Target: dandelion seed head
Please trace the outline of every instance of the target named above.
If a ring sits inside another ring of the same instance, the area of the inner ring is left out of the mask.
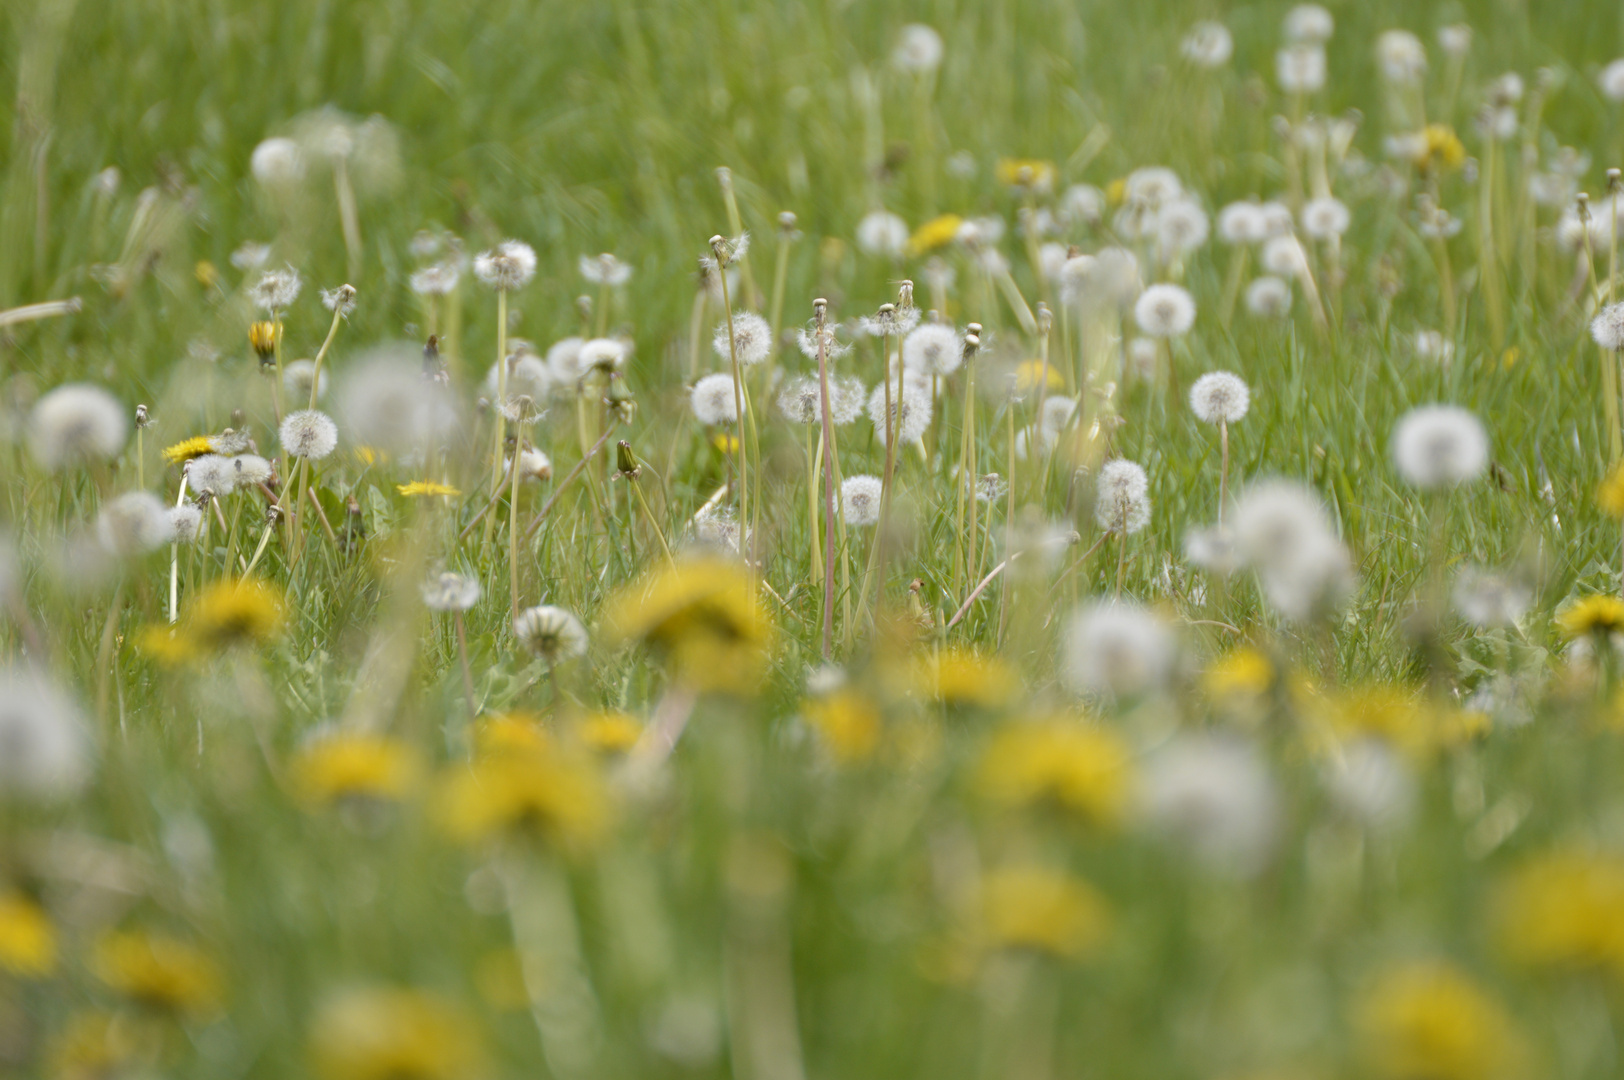
[[[1293,302],[1293,295],[1290,284],[1279,277],[1264,274],[1248,284],[1245,293],[1245,303],[1249,312],[1260,318],[1284,318],[1290,315]]]
[[[1191,408],[1199,420],[1211,424],[1239,422],[1247,414],[1250,402],[1249,387],[1240,377],[1230,372],[1218,371],[1204,374],[1192,385],[1189,398]]]
[[[1060,268],[1056,278],[1060,289],[1063,302],[1075,307],[1080,306],[1090,299],[1095,281],[1095,256],[1081,254],[1067,258]]]
[[[883,484],[879,478],[869,475],[856,475],[844,479],[841,488],[842,507],[846,523],[853,526],[864,527],[875,525],[879,522]]]
[[[443,572],[428,579],[421,587],[421,593],[425,606],[434,611],[445,612],[464,612],[473,608],[483,594],[480,582],[476,577],[452,572]]]
[[[771,353],[774,342],[770,325],[765,318],[752,312],[740,311],[734,313],[731,325],[731,348],[730,343],[729,324],[725,321],[717,326],[712,339],[713,350],[721,360],[730,362],[735,355],[739,364],[746,366],[753,366],[766,360]]]
[[[1476,478],[1487,467],[1489,456],[1489,439],[1481,423],[1471,412],[1456,406],[1430,405],[1413,409],[1401,418],[1393,434],[1391,450],[1395,466],[1406,481],[1424,490],[1452,487]]]
[[[96,523],[97,539],[107,553],[117,557],[131,558],[146,554],[170,542],[173,536],[167,509],[160,499],[148,492],[129,492],[112,499],[100,511]]]
[[[476,256],[473,263],[474,274],[483,284],[500,291],[514,291],[526,285],[534,275],[537,265],[537,258],[533,247],[518,240],[508,240]]]
[[[526,447],[519,455],[518,471],[521,482],[546,480],[551,478],[553,474],[552,464],[549,456],[540,450]],[[513,468],[512,458],[504,460],[504,471],[510,475]]]
[[[1190,293],[1181,286],[1163,283],[1150,286],[1141,294],[1134,307],[1135,320],[1142,331],[1152,337],[1163,338],[1178,336],[1188,332],[1193,326],[1196,314],[1196,307]]]
[[[801,376],[787,382],[778,395],[777,402],[781,412],[791,423],[810,424],[821,421],[821,387],[818,379],[812,376]]]
[[[28,436],[31,455],[46,469],[53,471],[82,464],[110,461],[118,456],[127,441],[130,421],[119,401],[100,387],[83,383],[71,383],[56,387],[39,398],[30,412]]]
[[[1077,410],[1077,399],[1059,395],[1045,397],[1039,416],[1039,426],[1047,441],[1052,443],[1071,421]]]
[[[1347,208],[1340,200],[1327,196],[1309,200],[1302,209],[1301,220],[1304,233],[1313,239],[1326,240],[1340,237],[1347,231],[1351,219]]]
[[[1324,44],[1334,35],[1334,20],[1330,12],[1318,4],[1307,3],[1295,6],[1287,13],[1283,25],[1283,34],[1288,41]]]
[[[285,417],[279,429],[279,442],[290,455],[311,460],[321,460],[331,454],[337,445],[338,431],[336,423],[326,414],[318,410],[305,409],[293,412]]]
[[[264,271],[257,283],[250,289],[250,298],[257,307],[269,313],[284,311],[292,305],[302,289],[302,279],[295,269],[290,266],[281,269]]]
[[[264,140],[258,144],[252,153],[250,161],[250,169],[257,182],[266,189],[276,191],[282,190],[298,183],[305,175],[305,161],[299,146],[293,139],[282,137],[273,137]]]
[[[1600,72],[1598,78],[1598,85],[1603,95],[1611,101],[1616,102],[1624,102],[1624,59],[1617,59],[1607,64]]]
[[[798,334],[798,348],[808,360],[818,361],[820,344],[825,361],[832,361],[844,356],[851,351],[852,345],[839,342],[834,324],[827,324],[820,328],[814,325],[801,329]]]
[[[455,291],[461,276],[461,268],[456,261],[447,260],[418,269],[410,275],[409,286],[413,292],[423,296],[441,296],[448,295]]]
[[[1416,356],[1445,368],[1452,362],[1455,349],[1454,342],[1435,330],[1422,330],[1417,332],[1414,338],[1414,348]]]
[[[1085,184],[1078,184],[1068,187],[1062,196],[1060,204],[1060,215],[1067,224],[1096,225],[1103,220],[1106,203],[1104,193],[1096,186]]]
[[[1093,287],[1105,302],[1120,307],[1125,307],[1134,303],[1141,293],[1142,287],[1137,257],[1131,251],[1120,247],[1106,247],[1094,254],[1092,281]]]
[[[1205,243],[1209,235],[1209,220],[1204,210],[1192,198],[1178,198],[1164,205],[1157,213],[1155,226],[1157,243],[1165,259],[1185,255],[1198,249]]]
[[[509,394],[501,403],[499,411],[505,420],[518,427],[529,427],[538,422],[545,414],[545,408],[534,398],[527,394]]]
[[[230,464],[237,478],[237,487],[253,486],[266,483],[270,480],[273,472],[270,462],[262,456],[251,454],[242,454],[230,458]]]
[[[900,258],[906,253],[911,234],[907,224],[901,217],[888,211],[876,210],[863,217],[857,226],[856,239],[859,249],[870,255],[894,259]]]
[[[180,506],[169,508],[167,512],[169,520],[169,529],[174,543],[183,544],[190,544],[196,541],[200,535],[203,518],[201,508],[188,503]]]
[[[1123,191],[1125,202],[1154,211],[1184,195],[1183,185],[1177,173],[1171,169],[1160,166],[1146,166],[1134,170],[1125,178]]]
[[[546,355],[546,363],[552,374],[553,378],[561,387],[574,388],[589,370],[581,361],[581,350],[585,343],[585,338],[572,336],[559,340],[550,347]]]
[[[1144,469],[1134,462],[1119,458],[1107,461],[1100,467],[1096,484],[1095,517],[1100,527],[1110,532],[1130,535],[1142,529],[1149,519],[1148,478]]]
[[[1052,283],[1059,283],[1064,266],[1070,257],[1068,247],[1064,244],[1052,241],[1042,244],[1039,253],[1039,265],[1044,279]]]
[[[1323,89],[1326,81],[1327,67],[1325,50],[1320,44],[1303,42],[1289,45],[1276,52],[1276,79],[1282,91],[1291,94],[1306,94],[1315,93]]]
[[[1146,822],[1188,850],[1210,871],[1241,877],[1252,876],[1266,865],[1278,834],[1278,797],[1262,756],[1251,743],[1226,735],[1182,734],[1162,746],[1145,762],[1140,803]]]
[[[1457,575],[1452,592],[1453,605],[1464,620],[1479,629],[1507,628],[1516,626],[1526,614],[1533,601],[1532,591],[1525,583],[1513,577],[1475,566],[1466,566]]]
[[[1410,32],[1402,30],[1388,30],[1379,35],[1376,46],[1378,64],[1385,78],[1392,82],[1407,85],[1417,83],[1425,73],[1427,66],[1425,48],[1420,39]]]
[[[542,605],[522,610],[514,622],[514,633],[521,647],[550,667],[585,654],[589,643],[587,632],[577,617],[565,609],[550,605]]]
[[[1259,203],[1248,201],[1240,201],[1227,204],[1219,212],[1217,219],[1217,229],[1221,239],[1228,244],[1254,244],[1263,242],[1267,237],[1267,221]]]
[[[269,259],[272,250],[269,245],[250,241],[246,241],[233,251],[229,258],[231,265],[239,270],[250,271],[260,269]]]
[[[320,294],[321,302],[325,308],[341,318],[346,318],[355,310],[357,291],[353,286],[345,284],[330,290],[321,290]]]
[[[1617,351],[1624,347],[1624,302],[1606,305],[1591,323],[1591,334],[1597,345],[1606,350]]]
[[[628,282],[632,273],[631,266],[610,253],[603,253],[595,256],[581,255],[578,262],[578,268],[583,278],[590,283],[615,287],[622,286]]]
[[[1298,560],[1311,545],[1331,533],[1331,523],[1323,504],[1313,491],[1298,483],[1281,480],[1264,480],[1253,483],[1242,491],[1236,501],[1231,519],[1235,542],[1242,557],[1248,564],[1261,567],[1278,566]]]
[[[1229,61],[1233,53],[1233,39],[1228,29],[1221,22],[1203,21],[1195,24],[1181,42],[1181,54],[1198,67],[1213,68],[1221,67]]]
[[[897,437],[899,445],[909,445],[922,438],[933,418],[933,407],[928,390],[904,380],[900,384],[892,379],[890,395],[891,401],[890,425]],[[882,383],[871,391],[868,401],[867,412],[880,445],[885,446],[887,419],[885,385]]]
[[[70,697],[43,675],[19,665],[0,670],[0,748],[0,798],[34,802],[52,802],[74,795],[84,786],[90,775],[91,746],[80,712]]]
[[[186,463],[187,484],[192,490],[218,498],[229,494],[236,489],[239,483],[239,477],[232,459],[219,454],[203,454]]]
[[[337,384],[338,416],[343,420],[346,436],[356,445],[371,447],[400,457],[415,453],[430,445],[444,445],[459,428],[460,419],[445,385],[422,375],[421,349],[415,346],[387,345],[376,348],[349,365]]]
[[[1416,781],[1411,769],[1394,749],[1383,740],[1367,738],[1354,742],[1328,762],[1324,784],[1333,804],[1341,813],[1368,828],[1386,830],[1403,824],[1412,816],[1416,795]]]
[[[1336,611],[1354,591],[1355,581],[1349,555],[1341,541],[1327,530],[1309,534],[1287,562],[1258,566],[1265,599],[1285,619],[1299,623],[1306,623]]]
[[[1085,606],[1071,616],[1062,635],[1060,666],[1061,682],[1074,693],[1108,700],[1138,697],[1161,690],[1170,683],[1177,657],[1177,640],[1165,620],[1135,603],[1105,600]]]
[[[526,394],[539,403],[544,403],[550,398],[554,385],[554,371],[544,359],[527,352],[515,358],[510,355],[507,382],[508,394]],[[483,384],[485,393],[493,399],[499,392],[499,366],[493,363]]]
[[[1191,564],[1210,573],[1225,577],[1237,571],[1244,564],[1234,536],[1229,529],[1222,527],[1212,527],[1192,530],[1186,535],[1184,546],[1185,557]]]
[[[725,373],[715,373],[703,377],[695,383],[690,394],[690,403],[696,417],[702,424],[713,425],[732,423],[738,419],[738,408],[740,403],[735,396],[736,391],[732,375]]]
[[[902,28],[891,56],[893,66],[902,71],[917,74],[927,74],[935,71],[941,64],[944,52],[944,45],[940,34],[933,28],[927,25],[915,23],[906,25]]]
[[[300,359],[285,364],[283,370],[283,383],[284,389],[290,399],[296,402],[310,400],[313,381],[317,378],[315,363],[309,359]],[[320,385],[316,397],[325,396],[329,382],[328,374],[324,369],[319,376]]]
[[[949,376],[960,367],[963,359],[963,338],[955,328],[946,324],[926,323],[911,331],[902,343],[901,357],[904,368],[934,376]]]
[[[1271,238],[1264,246],[1261,261],[1264,269],[1271,275],[1289,280],[1304,277],[1309,269],[1307,255],[1301,243],[1293,235],[1280,235]]]
[[[595,370],[607,372],[623,368],[631,352],[630,343],[626,340],[611,338],[595,338],[582,342],[577,357],[577,362],[583,373]]]

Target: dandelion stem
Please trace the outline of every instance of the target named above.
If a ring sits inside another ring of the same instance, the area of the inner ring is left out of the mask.
[[[519,497],[520,460],[524,439],[521,428],[517,436],[509,472],[511,479],[509,494],[509,547],[511,620],[517,624],[519,610],[519,577],[517,513]]]
[[[560,482],[526,530],[524,536],[527,540],[537,531],[560,496],[602,448],[613,432],[614,425],[612,422],[597,441]]]
[[[491,409],[493,428],[491,455],[490,487],[492,491],[500,490],[502,477],[503,445],[505,434],[505,418],[500,410],[506,396],[507,378],[506,354],[507,350],[507,289],[498,289],[497,393]],[[494,518],[487,516],[483,542],[487,547],[492,539],[494,531]]]
[[[317,403],[322,365],[343,319],[343,303],[335,305],[334,317],[329,330],[313,362],[313,369],[310,398],[307,409],[315,410]]]
[[[641,510],[645,519],[653,532],[668,565],[672,570],[676,570],[676,563],[661,528],[656,520],[636,479],[632,478],[629,482],[633,495]]]
[[[474,692],[468,655],[464,617],[461,610],[454,612],[454,624],[463,686],[470,719],[479,715]]]
[[[822,638],[823,658],[828,661],[832,656],[833,624],[835,531],[835,510],[834,485],[837,468],[833,436],[830,386],[828,373],[827,344],[824,327],[827,312],[826,301],[819,299],[814,303],[820,388],[821,443],[824,456],[824,538]]]

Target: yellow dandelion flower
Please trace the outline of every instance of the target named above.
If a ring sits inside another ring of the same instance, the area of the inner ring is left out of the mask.
[[[955,239],[964,220],[960,215],[950,213],[941,215],[922,224],[913,233],[909,242],[910,253],[914,255],[924,254],[946,245]]]
[[[1030,949],[1070,958],[1083,958],[1097,952],[1106,940],[1110,924],[1108,904],[1090,884],[1060,872],[1036,867],[1014,867],[990,872],[983,881],[981,892],[982,928],[986,940],[995,947]]]
[[[234,579],[215,583],[197,595],[188,607],[182,625],[182,634],[198,647],[207,650],[221,650],[238,644],[255,645],[267,643],[277,635],[284,621],[285,605],[281,592],[274,585],[255,579]]]
[[[256,321],[249,326],[249,339],[251,347],[263,363],[274,357],[280,334],[278,325],[268,321]]]
[[[316,1074],[326,1080],[460,1080],[479,1069],[483,1058],[473,1023],[459,1008],[433,995],[413,989],[378,987],[351,990],[324,1002],[311,1025],[308,1049]]]
[[[1445,964],[1423,962],[1403,965],[1383,972],[1365,992],[1356,1009],[1357,1026],[1361,1030],[1368,1059],[1378,1074],[1396,1080],[1479,1080],[1516,1073],[1521,1050],[1510,1016],[1460,972]]]
[[[1462,745],[1487,734],[1490,724],[1487,714],[1426,700],[1401,688],[1386,686],[1373,686],[1346,691],[1330,703],[1332,727],[1344,735],[1380,738],[1410,754],[1423,757]]]
[[[1041,360],[1033,359],[1022,362],[1017,368],[1015,376],[1015,391],[1017,395],[1026,395],[1036,390],[1040,381],[1046,377],[1049,391],[1059,391],[1064,389],[1064,378],[1056,368],[1044,364]]]
[[[194,267],[194,277],[198,284],[205,289],[212,289],[218,284],[219,274],[216,265],[208,260],[199,260]]]
[[[982,755],[976,771],[976,788],[985,799],[1006,806],[1021,806],[1050,802],[1095,824],[1114,825],[1120,821],[1127,806],[1134,777],[1129,749],[1124,741],[1112,731],[1064,717],[1008,722],[994,735]]]
[[[1608,516],[1615,519],[1624,519],[1624,465],[1614,466],[1597,489],[1596,500],[1598,507]]]
[[[1534,967],[1601,967],[1624,977],[1624,857],[1573,852],[1551,852],[1527,861],[1500,884],[1491,907],[1491,923],[1496,941],[1505,955],[1517,962]]]
[[[371,466],[386,462],[389,458],[385,452],[375,447],[361,445],[354,447],[354,453],[357,459],[365,466]]]
[[[806,723],[816,731],[822,744],[836,762],[847,765],[859,763],[870,759],[879,745],[883,722],[880,712],[866,696],[849,689],[841,689],[828,694],[807,699],[801,706],[801,714]]]
[[[440,824],[453,839],[477,843],[503,833],[531,834],[567,850],[589,849],[606,833],[610,818],[609,792],[591,762],[553,753],[533,753],[479,759],[471,766],[453,769],[441,784],[437,808]]]
[[[594,750],[605,753],[622,753],[632,748],[643,734],[643,725],[631,715],[615,710],[599,710],[586,714],[576,722],[575,731],[582,743]]]
[[[604,639],[609,645],[641,641],[667,654],[677,677],[696,690],[743,693],[755,691],[765,674],[768,653],[775,639],[774,627],[742,565],[715,557],[702,557],[657,570],[615,595],[605,607],[602,622]]]
[[[44,909],[33,900],[19,892],[0,893],[0,970],[25,978],[40,978],[48,976],[55,970],[58,944],[56,929]]]
[[[1036,191],[1052,190],[1056,176],[1056,168],[1052,162],[1038,159],[1004,158],[998,161],[994,171],[997,179],[1001,185]]]
[[[985,656],[967,649],[950,647],[918,660],[914,667],[913,686],[922,696],[947,705],[977,706],[990,709],[1000,708],[1014,700],[1018,693],[1018,676],[1008,663],[995,656]]]
[[[556,748],[553,738],[543,726],[540,716],[526,712],[510,712],[482,718],[474,728],[474,744],[477,757],[488,758],[522,754],[547,753]]]
[[[173,1012],[200,1014],[216,1011],[223,997],[223,986],[216,963],[196,947],[177,939],[140,930],[108,933],[97,945],[93,965],[96,975],[111,989],[138,1002]]]
[[[1436,123],[1427,125],[1423,132],[1423,137],[1415,163],[1421,169],[1438,169],[1449,170],[1458,169],[1465,161],[1466,151],[1462,142],[1451,126]]]
[[[1253,647],[1242,647],[1233,650],[1208,666],[1202,677],[1202,684],[1209,695],[1216,699],[1256,698],[1266,694],[1274,684],[1276,674],[1274,664],[1265,653]]]
[[[191,437],[165,448],[161,453],[168,464],[178,464],[209,453],[213,452],[213,439],[209,436],[202,435]]]
[[[137,651],[165,667],[179,667],[198,658],[199,651],[196,645],[190,638],[167,625],[151,624],[139,628],[132,640]]]
[[[127,1013],[113,1014],[97,1011],[86,1011],[72,1015],[52,1040],[48,1057],[51,1063],[51,1075],[61,1080],[105,1080],[130,1074],[136,1062],[153,1060],[161,1053],[164,1032]]]
[[[1126,178],[1118,178],[1109,182],[1105,189],[1105,196],[1109,205],[1116,206],[1121,205],[1126,198]]]
[[[415,481],[404,484],[397,485],[397,490],[401,495],[409,497],[424,496],[442,496],[453,497],[461,494],[459,489],[431,480],[425,481]]]
[[[473,983],[481,998],[491,1007],[502,1011],[515,1012],[529,1010],[530,997],[525,983],[520,955],[512,947],[499,947],[486,952],[478,959],[473,972]]]
[[[719,432],[712,437],[711,442],[713,446],[724,454],[729,456],[738,454],[739,445],[737,436]]]
[[[301,800],[312,806],[322,806],[349,799],[401,800],[411,793],[422,775],[422,760],[414,748],[398,739],[362,733],[335,733],[309,742],[296,753],[290,765],[291,782]]]
[[[1590,634],[1609,634],[1624,630],[1624,600],[1612,595],[1595,594],[1569,603],[1556,615],[1557,627],[1569,638],[1575,638]]]

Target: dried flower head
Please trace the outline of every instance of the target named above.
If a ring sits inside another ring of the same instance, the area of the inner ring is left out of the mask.
[[[46,469],[56,471],[72,466],[110,461],[119,455],[128,437],[129,420],[123,405],[104,389],[90,384],[76,383],[58,386],[41,397],[30,412],[28,437],[31,454]]]
[[[332,418],[320,411],[306,409],[287,414],[279,429],[279,442],[291,456],[320,461],[331,454],[337,445],[338,429]]]
[[[346,318],[355,310],[357,293],[356,289],[348,284],[344,284],[334,289],[321,291],[320,295],[322,303],[325,308],[341,318]]]

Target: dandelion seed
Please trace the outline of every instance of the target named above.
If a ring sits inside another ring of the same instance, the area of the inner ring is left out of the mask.
[[[1293,293],[1288,282],[1272,275],[1256,277],[1245,290],[1245,301],[1248,311],[1260,318],[1280,319],[1290,315],[1293,302]]]
[[[249,241],[242,244],[230,254],[229,261],[233,267],[245,271],[257,270],[269,260],[271,249],[269,245]]]
[[[341,318],[347,318],[355,310],[357,293],[353,286],[345,284],[334,289],[321,291],[320,295],[322,304],[325,308]]]
[[[618,287],[627,283],[632,273],[631,266],[609,253],[603,253],[596,256],[581,255],[578,264],[579,271],[584,279],[592,284],[614,287]]]
[[[931,424],[933,417],[933,407],[928,389],[903,381],[892,380],[890,392],[890,410],[887,414],[885,388],[883,384],[874,388],[868,399],[867,414],[874,426],[875,435],[881,446],[885,445],[888,421],[890,430],[895,433],[899,445],[908,445],[919,441]]]
[[[317,410],[298,410],[285,417],[279,429],[279,442],[290,455],[311,460],[321,460],[331,454],[337,445],[338,429],[333,420],[324,413]]]
[[[294,140],[283,137],[272,137],[258,144],[251,155],[250,166],[252,174],[261,186],[269,190],[280,190],[288,188],[302,180],[305,172],[305,164],[302,152]]]
[[[963,338],[956,329],[948,325],[929,323],[920,326],[909,333],[902,343],[901,358],[904,368],[934,376],[948,376],[958,369],[963,359]]]
[[[1304,233],[1313,239],[1328,240],[1338,238],[1346,232],[1350,223],[1350,216],[1347,207],[1337,199],[1329,197],[1311,199],[1303,207],[1301,218]]]
[[[296,270],[290,266],[279,270],[265,271],[249,292],[250,298],[257,307],[271,314],[287,310],[296,299],[302,288],[302,280]]]
[[[939,33],[930,26],[918,23],[905,25],[902,29],[891,57],[893,65],[899,70],[918,75],[933,73],[941,64],[944,52],[943,42]]]
[[[474,274],[485,285],[499,291],[515,291],[528,283],[536,272],[537,260],[533,247],[516,240],[507,240],[495,247],[476,256],[473,263]]]
[[[119,455],[128,438],[129,422],[125,408],[108,392],[90,383],[63,384],[46,393],[35,404],[29,416],[29,444],[32,455],[46,470],[57,471],[72,466],[110,461]]]
[[[42,675],[22,666],[0,669],[0,757],[0,798],[47,803],[77,794],[89,777],[91,748],[79,710],[69,696]]]
[[[735,356],[740,365],[751,366],[765,361],[770,354],[773,346],[771,327],[765,318],[752,312],[734,312],[731,325],[731,348],[728,322],[718,325],[713,336],[713,349],[722,360],[729,361]]]
[[[1276,53],[1276,78],[1281,90],[1289,94],[1315,94],[1324,88],[1327,68],[1325,51],[1321,45],[1310,43],[1297,43],[1281,49]]]
[[[1105,601],[1085,606],[1073,615],[1066,626],[1061,646],[1060,673],[1062,682],[1075,693],[1116,699],[1137,697],[1163,689],[1171,679],[1178,649],[1173,633],[1164,620],[1143,608],[1127,602]]]
[[[1250,395],[1247,385],[1240,377],[1231,372],[1209,372],[1196,380],[1190,390],[1190,407],[1200,421],[1211,424],[1235,423],[1244,418],[1249,409]]]
[[[522,647],[551,668],[565,661],[585,655],[588,645],[587,631],[572,613],[556,606],[542,605],[521,611],[514,624],[514,635]]]
[[[1455,406],[1433,405],[1415,408],[1401,418],[1394,432],[1391,449],[1396,469],[1409,483],[1425,490],[1452,487],[1476,478],[1488,465],[1489,441],[1480,421],[1469,411]]]
[[[879,478],[868,475],[857,475],[846,478],[842,483],[841,494],[844,517],[848,525],[865,527],[877,524],[880,516],[882,484]]]
[[[1227,63],[1233,54],[1233,39],[1227,28],[1221,22],[1203,21],[1194,25],[1181,43],[1181,52],[1185,58],[1200,67],[1217,68]]]
[[[690,394],[690,404],[695,415],[703,425],[719,425],[737,422],[738,416],[738,402],[733,377],[725,373],[717,373],[698,379]]]
[[[1278,834],[1278,800],[1272,779],[1260,754],[1250,743],[1229,736],[1190,734],[1177,736],[1150,756],[1143,769],[1141,810],[1150,824],[1184,846],[1211,871],[1245,877],[1257,873],[1266,864]]]
[[[1147,287],[1134,306],[1135,319],[1141,330],[1152,337],[1165,338],[1182,335],[1192,328],[1196,313],[1195,303],[1188,292],[1180,286],[1169,284],[1160,284]]]

